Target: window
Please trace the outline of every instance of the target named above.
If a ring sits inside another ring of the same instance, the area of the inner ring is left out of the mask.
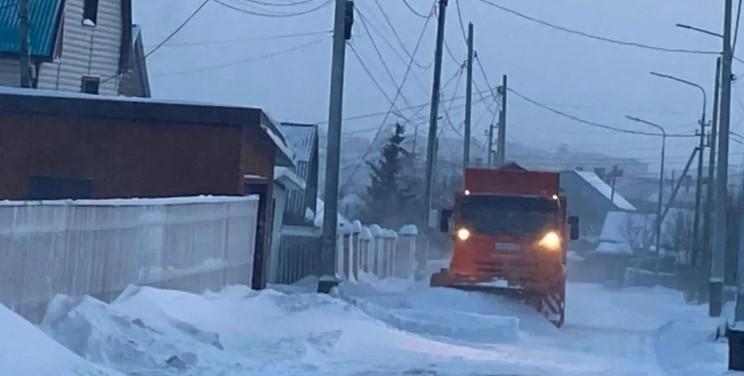
[[[81,86],[81,92],[89,94],[99,94],[99,89],[100,81],[99,77],[83,76]]]
[[[99,0],[84,0],[83,19],[82,23],[86,26],[95,26],[97,22],[98,6]]]

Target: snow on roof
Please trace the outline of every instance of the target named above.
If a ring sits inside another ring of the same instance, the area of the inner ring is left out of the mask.
[[[605,197],[609,200],[613,197],[612,188],[597,175],[593,172],[587,171],[580,171],[576,170],[575,173]],[[637,211],[637,209],[621,195],[615,189],[613,203],[619,210],[633,211]]]
[[[317,126],[308,124],[282,123],[281,128],[287,142],[295,152],[297,160],[300,161],[309,162],[312,154],[315,143],[317,132]]]
[[[287,189],[292,190],[305,190],[305,181],[288,168],[286,167],[274,167],[274,180],[284,185]]]

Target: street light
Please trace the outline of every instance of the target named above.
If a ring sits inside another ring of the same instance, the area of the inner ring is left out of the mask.
[[[699,32],[710,35],[715,36],[720,38],[724,38],[725,37],[721,34],[710,31],[700,28],[689,25],[677,23],[675,26],[681,28]]]
[[[656,264],[656,273],[658,277],[660,270],[660,256],[661,252],[660,243],[662,220],[661,215],[662,211],[663,193],[664,178],[665,156],[666,132],[664,128],[658,124],[635,117],[626,115],[626,118],[632,121],[644,124],[660,130],[662,137],[661,157],[660,166],[660,171],[659,188],[656,219],[656,234],[655,245],[657,257]]]
[[[699,237],[702,181],[703,159],[703,152],[705,137],[705,130],[707,102],[707,94],[705,90],[702,86],[687,80],[674,76],[651,71],[651,75],[675,81],[698,89],[702,94],[702,112],[700,120],[700,129],[698,153],[697,181],[695,194],[692,247],[693,255],[699,255],[701,249],[699,246]]]

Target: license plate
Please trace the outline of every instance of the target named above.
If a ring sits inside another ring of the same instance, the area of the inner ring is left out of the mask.
[[[500,251],[518,251],[520,248],[520,244],[516,243],[497,242],[496,244],[495,242],[495,250]]]

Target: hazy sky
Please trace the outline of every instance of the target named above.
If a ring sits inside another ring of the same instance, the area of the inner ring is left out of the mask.
[[[508,74],[510,87],[534,99],[589,120],[632,129],[651,130],[623,119],[629,113],[665,125],[669,133],[693,133],[701,110],[701,95],[696,89],[648,75],[653,70],[675,75],[706,86],[711,104],[716,56],[668,53],[610,44],[559,31],[528,21],[475,0],[460,0],[464,21],[475,23],[475,45],[491,84],[498,85],[502,74]],[[278,120],[322,123],[327,117],[331,47],[331,33],[279,39],[264,39],[270,36],[331,30],[333,8],[329,6],[304,16],[289,18],[269,18],[240,13],[212,2],[172,41],[148,60],[154,96],[262,107]],[[637,0],[615,1],[563,0],[491,0],[491,1],[548,22],[607,37],[665,47],[716,51],[721,49],[720,39],[676,28],[674,23],[687,23],[721,33],[723,1],[701,0]],[[635,156],[648,161],[658,161],[659,138],[632,136],[593,128],[542,110],[512,95],[508,107],[508,140],[553,150],[566,143],[571,150],[596,151],[618,156]],[[387,75],[358,16],[351,43],[392,99],[406,68],[406,56],[373,0],[356,0],[357,9],[395,46],[398,57],[376,32],[372,34],[395,78],[395,83]],[[143,25],[145,44],[149,47],[160,42],[198,6],[202,0],[135,0],[135,22]],[[390,105],[362,68],[348,48],[344,116],[386,111]],[[436,20],[431,18],[415,61],[424,68],[414,65],[402,92],[412,105],[430,101],[433,56]],[[400,0],[379,0],[409,51],[413,50],[425,20],[408,10]],[[446,39],[458,61],[465,59],[465,47],[458,21],[455,0],[448,1]],[[680,169],[694,146],[693,139],[675,139],[668,142],[668,162]],[[222,0],[241,8],[264,13],[293,12],[322,4],[325,0],[316,0],[303,6],[262,7],[245,0]],[[739,95],[744,101],[744,84],[734,83],[732,107],[732,129],[744,134],[744,112]],[[376,129],[381,117],[344,122],[345,132]],[[458,66],[445,55],[443,81],[455,76]],[[407,0],[421,13],[428,13],[435,0]],[[743,147],[732,143],[731,163],[739,165],[744,160]],[[464,114],[460,107],[449,111],[455,127],[460,127]],[[458,80],[454,80],[443,90],[444,99],[452,97]],[[402,109],[404,117],[428,116],[428,107],[416,113]],[[485,110],[486,101],[474,106],[474,122]],[[475,136],[483,136],[489,116],[474,129]],[[316,43],[266,58],[267,54],[315,42]],[[478,69],[474,76],[482,90],[487,86]],[[459,84],[457,95],[464,94],[464,81]],[[406,102],[399,97],[397,106],[406,108]],[[447,133],[454,133],[446,123],[442,123]],[[735,62],[734,73],[744,66]],[[270,0],[279,4],[290,0]]]

